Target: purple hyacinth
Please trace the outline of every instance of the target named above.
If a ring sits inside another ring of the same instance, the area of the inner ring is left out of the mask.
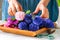
[[[26,13],[25,18],[30,18],[31,20],[32,16],[29,14],[27,14]]]
[[[18,20],[14,20],[13,23],[16,27],[17,26],[19,22]]]
[[[50,28],[54,28],[54,23],[49,19],[44,19],[44,23],[43,21],[45,27]]]
[[[34,24],[41,26],[43,21],[43,18],[39,17],[41,16],[36,16],[34,20],[33,21]]]
[[[21,22],[18,24],[18,28],[22,30],[28,30],[28,27],[27,23],[23,22]]]
[[[32,23],[32,16],[28,14],[27,13],[24,19],[24,21],[28,24]]]
[[[29,26],[29,30],[32,31],[34,31],[39,30],[39,26],[33,23],[32,22]]]
[[[10,24],[14,23],[13,22],[13,20],[9,17],[8,19],[7,17],[7,22]]]

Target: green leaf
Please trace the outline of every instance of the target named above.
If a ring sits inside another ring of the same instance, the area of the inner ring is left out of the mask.
[[[15,18],[12,18],[12,20],[15,20]]]
[[[59,7],[60,5],[60,0],[57,0]]]
[[[30,12],[32,11],[28,10],[27,9],[26,14],[30,14]]]

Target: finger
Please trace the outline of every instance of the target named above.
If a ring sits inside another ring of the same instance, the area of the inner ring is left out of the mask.
[[[9,6],[8,10],[8,14],[11,16],[13,16],[13,13],[11,8]]]
[[[17,1],[16,4],[14,4],[18,12],[19,11],[23,11],[22,7]]]
[[[17,11],[23,11],[22,6],[19,4],[18,3]]]
[[[38,6],[37,6],[34,12],[33,13],[33,14],[37,14],[39,11],[40,10]]]
[[[49,12],[47,8],[46,7],[44,11],[46,12],[44,13],[46,18],[49,18]]]
[[[44,18],[49,18],[49,13],[47,8],[43,8],[42,11],[42,13],[41,17]]]
[[[43,9],[44,5],[40,4],[38,4],[36,10],[32,13],[36,14],[41,10]]]
[[[11,6],[12,10],[14,16],[16,12],[16,9],[14,5]]]
[[[11,12],[11,9],[9,5],[8,9],[8,13],[10,16]]]
[[[19,6],[18,4],[18,9],[16,10],[20,11],[23,11],[23,8],[22,7],[18,2]]]

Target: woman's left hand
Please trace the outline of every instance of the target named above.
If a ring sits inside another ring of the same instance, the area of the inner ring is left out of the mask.
[[[39,3],[36,8],[34,12],[33,13],[33,14],[37,14],[41,9],[42,13],[40,16],[43,18],[49,18],[49,12],[45,5],[43,3]]]

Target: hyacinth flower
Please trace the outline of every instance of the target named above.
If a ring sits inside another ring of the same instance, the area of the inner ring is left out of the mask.
[[[23,22],[21,22],[18,24],[18,28],[22,30],[28,30],[28,27],[27,23]]]
[[[33,21],[33,23],[40,26],[41,28],[43,25],[43,18],[39,17],[41,16],[36,16]]]
[[[7,21],[4,25],[4,27],[8,27],[12,24],[9,24]]]
[[[26,14],[24,20],[27,24],[33,23],[32,22],[32,16],[30,14]]]
[[[7,22],[10,24],[12,24],[13,20],[9,17],[8,19],[7,17]]]
[[[32,31],[34,31],[39,30],[39,26],[33,23],[32,22],[29,26],[29,30]]]
[[[17,26],[19,22],[18,20],[14,20],[13,23],[16,27]]]
[[[16,27],[14,25],[7,22],[4,24],[4,27],[12,28]]]
[[[17,26],[18,22],[15,18],[14,21],[10,16],[9,18],[8,16],[7,21],[4,25],[6,27],[15,28],[13,27]]]
[[[8,19],[7,17],[7,22],[3,25],[6,27],[13,27],[11,25],[13,24],[13,20],[9,17]]]
[[[18,12],[16,12],[15,16],[16,20],[20,21],[24,20],[25,14],[24,12],[20,11]]]
[[[54,28],[54,24],[51,20],[47,18],[48,19],[44,19],[44,23],[43,21],[45,27],[50,28]]]

